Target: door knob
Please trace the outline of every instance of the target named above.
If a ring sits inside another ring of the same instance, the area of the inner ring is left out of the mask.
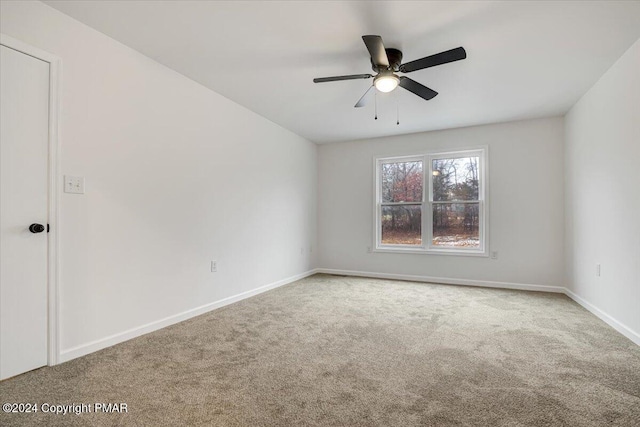
[[[29,226],[29,231],[33,233],[40,233],[44,231],[45,229],[45,227],[41,224],[34,223]]]

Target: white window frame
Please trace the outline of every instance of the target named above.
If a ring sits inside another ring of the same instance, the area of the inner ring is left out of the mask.
[[[388,157],[374,157],[374,196],[374,239],[373,252],[408,253],[487,257],[489,252],[488,231],[488,146],[476,148],[463,149],[452,151],[442,151],[422,153],[415,155]],[[471,157],[476,155],[479,159],[479,187],[478,201],[467,202],[461,201],[452,203],[479,203],[479,232],[480,248],[444,248],[433,245],[433,205],[438,202],[433,202],[433,191],[432,184],[433,176],[432,164],[434,159]],[[421,203],[412,202],[402,203],[382,203],[381,168],[383,163],[407,162],[411,161],[423,161],[423,195]],[[381,240],[381,217],[383,205],[420,205],[422,212],[422,245],[383,244]]]

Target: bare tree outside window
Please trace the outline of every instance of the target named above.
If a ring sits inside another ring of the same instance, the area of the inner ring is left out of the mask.
[[[422,245],[422,216],[423,186],[424,178],[422,161],[407,161],[403,162],[383,163],[381,167],[381,243],[385,244]]]
[[[465,157],[463,158],[441,158],[432,160],[432,183],[433,235],[432,246],[462,248],[480,248],[479,224],[480,220],[479,197],[479,157]]]

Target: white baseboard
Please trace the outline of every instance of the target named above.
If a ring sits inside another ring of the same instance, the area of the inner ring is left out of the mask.
[[[533,291],[537,291],[559,293],[564,293],[565,288],[560,286],[552,286],[528,284],[488,281],[465,279],[410,275],[386,273],[367,272],[319,268],[315,272],[320,273],[352,276],[377,278],[398,280],[422,282],[441,284],[458,285],[482,287]]]
[[[579,304],[636,344],[640,346],[640,334],[628,327],[565,287],[503,282],[485,281],[450,278],[383,273],[343,270],[322,268],[318,268],[315,272],[320,273],[350,276],[388,279],[457,285],[510,289],[559,293],[565,294]]]
[[[68,349],[61,351],[57,362],[62,363],[140,336],[183,321],[233,303],[299,280],[317,273],[399,280],[456,285],[475,286],[480,287],[563,293],[605,322],[617,331],[638,345],[640,345],[640,334],[623,324],[574,293],[565,287],[528,284],[461,279],[411,275],[317,268],[267,285],[210,303],[113,335]]]
[[[634,331],[630,328],[595,306],[576,294],[572,291],[566,288],[565,287],[564,293],[583,307],[602,320],[617,331],[635,343],[640,346],[640,334]]]
[[[299,280],[317,273],[316,268],[303,273],[296,275],[232,296],[210,303],[137,327],[97,340],[68,349],[61,351],[58,358],[58,362],[62,363],[88,354],[140,336],[186,320],[213,310],[256,295],[264,292]]]

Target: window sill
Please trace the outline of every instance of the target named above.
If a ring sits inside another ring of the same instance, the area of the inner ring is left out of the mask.
[[[410,254],[433,255],[459,256],[474,257],[488,257],[489,255],[488,251],[476,250],[466,250],[444,249],[428,249],[421,247],[406,247],[408,246],[401,247],[379,246],[372,250],[373,253],[387,253],[404,254],[402,253]]]

